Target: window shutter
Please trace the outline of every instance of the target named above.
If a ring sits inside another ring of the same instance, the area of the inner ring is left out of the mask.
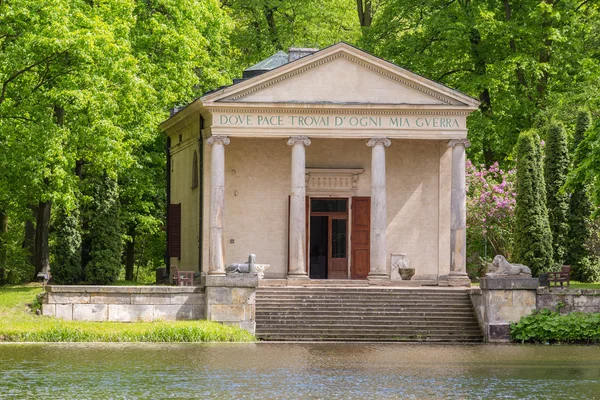
[[[168,233],[168,249],[169,257],[174,257],[181,258],[181,203],[177,204],[170,204],[168,207]]]

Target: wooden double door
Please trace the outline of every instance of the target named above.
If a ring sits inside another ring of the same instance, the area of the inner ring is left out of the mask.
[[[369,253],[370,237],[370,197],[353,197],[351,198],[307,198],[307,249],[309,264],[309,275],[311,279],[364,279],[368,276],[370,257]]]

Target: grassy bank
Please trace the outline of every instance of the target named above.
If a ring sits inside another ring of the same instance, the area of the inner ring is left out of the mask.
[[[146,322],[126,323],[104,322],[64,321],[59,319],[35,315],[31,310],[31,306],[36,307],[35,301],[36,295],[44,291],[40,285],[22,285],[20,286],[0,286],[0,341],[59,342],[250,342],[255,340],[254,336],[241,329],[206,321]]]

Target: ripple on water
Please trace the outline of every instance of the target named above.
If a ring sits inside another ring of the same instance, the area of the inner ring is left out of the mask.
[[[532,399],[545,398],[576,399],[597,397],[600,392],[600,347],[552,346],[447,345],[314,343],[309,344],[258,343],[252,344],[0,344],[0,398],[51,398],[74,399],[121,398],[244,398],[251,399],[306,398],[340,399],[357,398],[499,398]]]

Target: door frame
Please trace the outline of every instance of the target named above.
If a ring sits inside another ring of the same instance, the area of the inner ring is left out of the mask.
[[[333,195],[329,196],[325,195],[317,195],[315,196],[307,196],[306,215],[306,226],[307,238],[306,243],[307,265],[307,272],[310,277],[310,216],[325,216],[329,217],[328,222],[328,240],[331,240],[331,225],[332,216],[345,217],[336,219],[346,219],[346,251],[347,259],[346,278],[337,278],[340,279],[351,279],[351,239],[351,218],[352,196],[345,196]],[[312,200],[346,200],[346,212],[312,212]],[[331,243],[328,243],[328,272],[330,267]],[[328,277],[327,279],[333,279]]]

